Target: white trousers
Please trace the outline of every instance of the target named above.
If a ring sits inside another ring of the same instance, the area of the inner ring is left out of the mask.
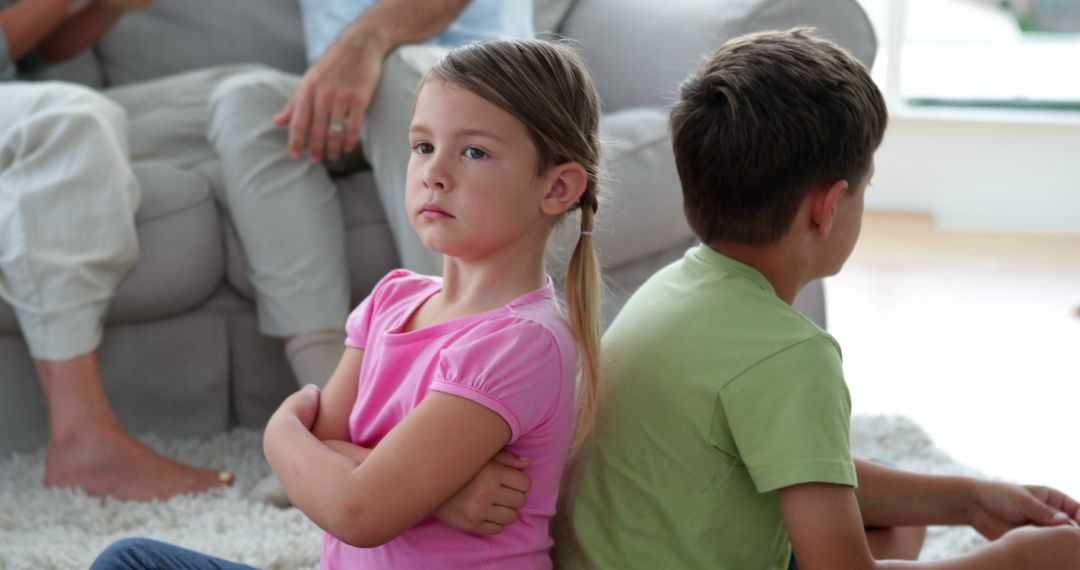
[[[129,162],[125,111],[93,90],[64,83],[10,83],[0,83],[0,288],[0,296],[13,307],[33,358],[62,361],[94,351],[100,342],[105,312],[117,286],[135,262],[138,253],[134,219],[141,195]]]
[[[301,78],[267,68],[231,77],[219,85],[210,97],[210,142],[221,160],[224,177],[224,198],[249,263],[249,274],[256,291],[259,322],[262,333],[272,336],[289,336],[306,332],[342,328],[349,311],[349,280],[346,262],[343,214],[328,169],[304,159],[294,160],[287,155],[287,129],[274,126],[269,119],[281,110],[299,84]],[[405,177],[410,153],[408,131],[418,85],[424,73],[448,50],[429,46],[407,46],[394,51],[384,62],[381,80],[365,118],[359,150],[373,169],[376,184],[403,266],[421,273],[441,273],[441,258],[424,247],[410,225],[404,206]],[[340,162],[356,161],[355,157],[344,157]]]
[[[312,331],[342,328],[350,307],[342,213],[327,168],[287,156],[287,131],[270,123],[299,83],[298,77],[251,66],[222,66],[108,90],[103,94],[65,83],[0,83],[0,282],[0,295],[14,308],[33,357],[58,361],[91,352],[99,346],[105,313],[117,286],[138,257],[134,220],[140,193],[129,162],[141,159],[165,160],[187,169],[220,157],[224,176],[223,199],[234,222],[249,263],[262,333],[273,336],[288,336]],[[384,63],[383,74],[364,123],[361,148],[373,172],[403,266],[422,273],[441,273],[441,258],[425,249],[412,229],[404,208],[405,175],[410,154],[407,131],[420,78],[447,50],[429,46],[407,46],[392,53]]]

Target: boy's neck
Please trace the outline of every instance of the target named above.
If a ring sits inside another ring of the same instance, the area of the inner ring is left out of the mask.
[[[750,245],[730,242],[716,241],[705,245],[728,257],[747,265],[757,270],[769,281],[778,297],[791,306],[801,289],[817,277],[812,261],[796,246],[794,240],[782,239],[780,241],[764,245]]]

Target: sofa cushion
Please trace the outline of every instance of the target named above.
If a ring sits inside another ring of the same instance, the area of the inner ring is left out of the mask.
[[[121,284],[108,316],[108,323],[141,322],[180,313],[198,306],[213,294],[224,278],[224,254],[220,215],[206,180],[194,172],[177,168],[164,162],[148,161],[134,164],[143,192],[143,198],[136,218],[140,252],[140,261]]]
[[[697,65],[701,58],[727,40],[745,33],[778,27],[789,28],[797,24],[818,27],[824,36],[835,40],[868,65],[876,47],[873,31],[857,0],[666,0],[661,8],[651,2],[627,2],[623,0],[577,0],[560,32],[580,44],[607,110],[615,110],[638,106],[665,106],[673,100],[679,84]]]
[[[690,239],[693,235],[683,215],[682,196],[669,134],[667,112],[658,108],[637,108],[605,114],[601,120],[601,137],[605,145],[603,170],[605,178],[601,193],[601,202],[594,241],[602,264],[606,267],[617,266],[667,249]]]
[[[260,63],[294,73],[302,73],[306,66],[301,20],[296,0],[158,0],[148,8],[125,16],[96,45],[107,84],[112,86],[161,77],[183,71],[232,63]]]
[[[224,259],[220,217],[205,180],[193,172],[182,170],[165,163],[148,161],[135,164],[134,168],[143,193],[136,219],[139,245],[139,261],[121,283],[107,316],[107,324],[118,324],[142,322],[177,314],[195,307],[207,299],[220,284],[224,275]],[[13,310],[5,303],[0,302],[0,334],[18,334],[19,329]]]
[[[533,18],[535,31],[539,34],[557,32],[560,28],[575,0],[535,0],[533,4],[534,8]]]

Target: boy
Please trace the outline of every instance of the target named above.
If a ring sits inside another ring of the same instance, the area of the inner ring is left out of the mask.
[[[800,29],[747,36],[724,45],[683,85],[670,122],[688,221],[703,244],[652,277],[630,300],[603,338],[604,387],[593,438],[567,485],[567,517],[573,536],[555,542],[560,568],[716,568],[734,570],[784,569],[821,570],[887,568],[1080,568],[1080,531],[1066,526],[1080,508],[1077,502],[1052,489],[907,473],[851,458],[849,434],[850,403],[837,342],[790,307],[799,290],[812,280],[839,272],[859,236],[865,190],[873,170],[873,153],[883,138],[887,117],[883,98],[863,67],[835,45]],[[970,524],[995,542],[962,558],[935,563],[879,562],[875,559],[917,558],[926,524]],[[1007,531],[1029,524],[1057,527]]]

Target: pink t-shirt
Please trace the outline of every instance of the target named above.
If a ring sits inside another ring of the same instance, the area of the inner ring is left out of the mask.
[[[527,471],[533,482],[517,521],[495,536],[481,536],[453,529],[430,516],[383,546],[363,549],[350,546],[328,534],[324,536],[322,555],[323,569],[551,569],[549,522],[554,514],[560,478],[572,438],[577,359],[572,335],[557,303],[550,278],[544,287],[529,293],[500,308],[413,331],[401,332],[410,317],[423,302],[442,288],[441,280],[400,270],[390,272],[348,318],[346,345],[364,350],[357,399],[348,421],[352,443],[374,449],[385,435],[419,405],[429,391],[434,390],[469,399],[497,412],[508,424],[512,433],[507,450],[533,460]]]

